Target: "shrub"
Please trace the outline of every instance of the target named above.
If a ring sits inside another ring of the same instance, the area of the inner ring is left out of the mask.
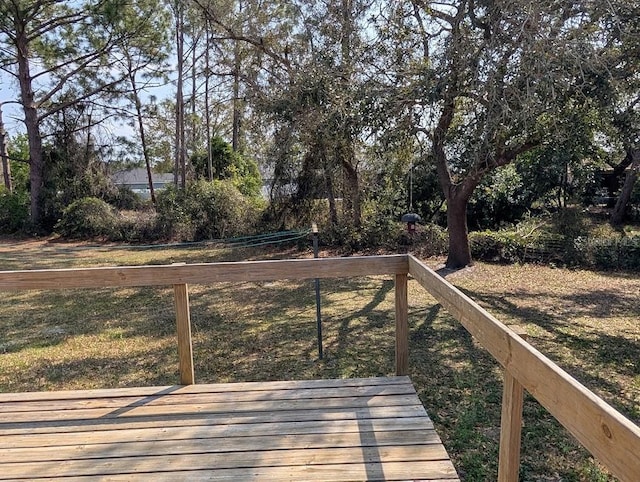
[[[7,234],[12,234],[23,230],[27,225],[29,218],[29,197],[27,192],[23,191],[19,191],[11,193],[3,189],[0,193],[0,232]]]
[[[436,224],[430,223],[418,227],[416,234],[415,243],[419,245],[422,256],[433,256],[445,254],[448,249],[448,234],[446,229]]]
[[[495,171],[485,178],[474,191],[473,195],[468,204],[468,224],[473,229],[495,229],[501,226],[514,223],[522,218],[531,206],[531,194],[526,188],[524,181],[514,165],[509,165]]]
[[[75,201],[68,206],[63,212],[62,218],[58,222],[55,227],[55,231],[59,234],[65,237],[81,239],[88,239],[98,237],[106,237],[112,239],[119,237],[119,226],[117,213],[112,207],[104,201],[100,199],[92,197],[86,197]]]
[[[630,237],[588,238],[580,238],[576,240],[576,249],[581,255],[584,265],[601,269],[638,270],[640,267],[640,236],[632,236]]]
[[[223,238],[248,233],[256,223],[259,211],[259,207],[243,196],[230,180],[209,182],[205,181],[198,181],[190,185],[183,191],[170,186],[158,195],[157,206],[158,216],[157,220],[159,232],[163,233],[167,238],[186,240],[197,240]]]
[[[120,210],[137,210],[142,208],[144,204],[143,199],[129,188],[125,186],[120,186],[114,193],[113,195],[106,199],[111,205]]]
[[[163,233],[159,231],[157,223],[157,215],[153,209],[149,208],[144,210],[134,211],[125,211],[121,213],[118,224],[118,230],[115,234],[117,238],[110,239],[114,241],[135,242],[142,242],[144,243],[158,240],[163,238]]]
[[[157,214],[157,218],[156,223],[158,232],[165,238],[181,240],[189,240],[193,239],[193,231],[187,210],[185,207],[185,192],[172,185],[167,187],[160,193],[158,193],[156,206]]]
[[[501,231],[495,232],[489,231],[471,232],[469,238],[473,258],[490,261],[508,263],[523,261],[526,245],[526,243],[518,233],[514,231]]]

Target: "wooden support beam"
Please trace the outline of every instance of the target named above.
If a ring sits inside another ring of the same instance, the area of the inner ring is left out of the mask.
[[[408,293],[407,284],[408,278],[407,274],[395,274],[395,308],[396,330],[396,376],[408,375],[409,356],[408,345],[409,345],[408,326]]]
[[[519,476],[521,441],[521,429],[522,425],[524,388],[519,382],[509,371],[504,369],[504,377],[499,454],[498,477],[498,482],[518,482]],[[526,341],[527,333],[523,328],[513,324],[510,329]]]
[[[189,299],[188,292],[188,288],[186,284],[176,284],[174,287],[174,294],[176,310],[177,331],[178,345],[179,364],[180,384],[185,385],[195,384],[192,347]]]
[[[408,273],[408,261],[406,255],[391,255],[387,256],[327,258],[233,262],[164,265],[57,269],[10,271],[0,271],[0,290],[88,288],[146,286],[168,286],[179,283],[198,284],[210,284],[220,282],[264,281],[286,279],[305,279],[368,276]]]

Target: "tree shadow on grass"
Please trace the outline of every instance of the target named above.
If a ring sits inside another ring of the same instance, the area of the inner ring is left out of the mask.
[[[141,287],[142,288],[49,291],[36,292],[6,297],[2,302],[3,307],[0,326],[0,339],[5,340],[0,349],[4,353],[15,353],[27,348],[40,348],[53,347],[72,337],[84,335],[97,335],[113,333],[119,337],[146,337],[161,338],[175,332],[175,312],[172,292],[166,289]]]
[[[615,334],[571,321],[584,317],[600,319],[621,314],[625,316],[639,316],[637,300],[633,297],[606,290],[595,291],[590,295],[570,295],[554,296],[544,295],[545,299],[551,298],[550,309],[535,307],[530,302],[541,295],[522,293],[513,295],[530,306],[521,306],[503,296],[464,290],[466,294],[501,316],[521,324],[533,324],[545,329],[549,336],[542,339],[531,339],[530,342],[546,355],[552,357],[565,370],[588,387],[596,390],[610,403],[627,416],[637,421],[640,415],[637,389],[634,396],[632,388],[611,377],[612,372],[631,379],[640,375],[640,342],[637,338],[637,334],[622,332]],[[571,356],[566,354],[565,349],[569,349]]]
[[[45,358],[40,359],[31,363],[28,369],[28,376],[14,381],[8,390],[12,392],[57,390],[75,388],[107,388],[170,385],[179,383],[177,350],[172,345],[164,348],[155,348],[151,350],[140,351],[128,355],[102,356],[94,355],[78,358],[55,361]]]
[[[410,355],[411,376],[420,397],[434,422],[462,480],[496,480],[498,457],[503,379],[502,370],[490,354],[477,344],[463,326],[436,304],[410,313],[411,332]],[[586,470],[591,470],[588,465],[589,456],[548,412],[528,395],[525,400],[520,480],[545,480],[551,470],[557,474],[557,480],[596,480],[583,477]]]
[[[497,365],[494,359],[474,342],[470,334],[454,319],[443,310],[438,303],[425,309],[410,312],[410,369],[412,378],[422,401],[428,411],[453,458],[462,480],[495,480],[497,473],[497,443],[499,435],[501,388],[501,382],[495,369]]]
[[[310,353],[315,337],[315,325],[310,313],[316,314],[312,304],[314,299],[313,290],[309,282],[244,283],[214,287],[204,287],[191,297],[191,313],[194,342],[194,352],[200,380],[215,381],[238,381],[284,379],[279,376],[290,378],[295,364],[299,359],[303,360]],[[286,364],[291,365],[292,369],[286,370]]]
[[[378,376],[390,374],[394,370],[393,354],[392,350],[394,339],[390,334],[394,332],[394,312],[387,309],[380,309],[380,306],[394,288],[394,281],[385,279],[374,290],[374,294],[365,305],[343,316],[332,316],[326,320],[330,330],[335,334],[335,340],[327,345],[328,352],[334,357],[340,368],[337,376]],[[350,281],[335,288],[337,289],[357,293],[364,288],[372,290],[370,283],[364,286],[355,285]]]
[[[334,343],[336,326],[345,338],[355,327],[349,327],[351,321],[360,318],[367,322],[357,324],[359,330],[373,317],[376,321],[371,325],[375,330],[380,324],[380,316],[373,316],[375,306],[384,299],[390,287],[385,284],[372,302],[346,318],[334,316],[345,305],[360,304],[363,290],[372,290],[377,284],[368,279],[324,280],[321,286],[325,357],[322,361],[318,361],[314,281],[233,284],[220,289],[206,288],[191,296],[194,355],[198,380],[215,381],[283,380],[343,376],[338,367],[339,360],[359,341],[353,337],[350,342]],[[350,294],[349,299],[345,299],[344,293]],[[385,312],[384,319],[389,319]]]

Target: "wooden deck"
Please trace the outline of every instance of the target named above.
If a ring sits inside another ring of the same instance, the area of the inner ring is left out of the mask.
[[[33,479],[96,480],[318,480],[458,480],[458,476],[408,377],[198,385],[59,392],[0,394],[0,480]]]

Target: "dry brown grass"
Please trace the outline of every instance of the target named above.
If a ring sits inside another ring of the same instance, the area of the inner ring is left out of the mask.
[[[325,360],[317,360],[313,282],[276,282],[190,287],[191,297],[196,378],[201,382],[371,376],[393,374],[393,282],[383,277],[322,281]],[[6,293],[0,301],[0,392],[169,384],[178,379],[172,292],[170,288],[116,289]],[[450,274],[447,278],[503,321],[525,326],[532,344],[637,423],[640,419],[640,277],[636,274],[556,269],[535,265],[506,266],[478,263],[474,267]],[[410,374],[464,480],[496,480],[502,372],[490,356],[415,281],[410,281]],[[244,258],[310,256],[296,251],[234,253],[210,248],[127,250],[110,247],[77,249],[76,245],[24,242],[0,247],[2,269],[213,261]],[[526,398],[521,481],[602,481],[611,479],[533,399]],[[436,268],[442,260],[432,259],[428,263]]]

